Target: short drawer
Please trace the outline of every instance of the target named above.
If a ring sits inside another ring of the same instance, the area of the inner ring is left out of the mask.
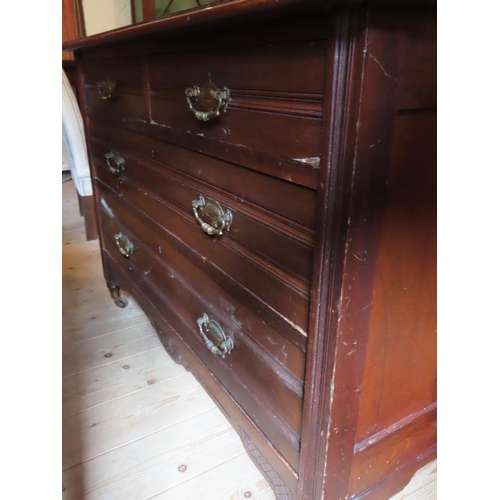
[[[82,61],[85,84],[85,104],[88,116],[122,122],[129,120],[139,119],[146,120],[148,113],[148,107],[143,76],[144,72],[142,59],[135,57],[130,58],[120,58],[89,60]]]
[[[218,307],[219,300],[213,288],[190,283],[171,263],[164,260],[124,222],[110,215],[106,207],[100,215],[105,236],[103,243],[105,250],[129,275],[157,307],[169,320],[174,316],[181,322],[184,340],[212,372],[262,431],[273,441],[282,443],[280,451],[292,464],[296,464],[302,413],[302,393],[292,382],[287,370],[257,344],[243,326],[236,310],[229,314]],[[113,195],[104,197],[107,208],[113,204]],[[300,356],[300,351],[294,350]]]
[[[151,116],[153,123],[190,134],[278,156],[314,164],[319,160],[322,110],[326,60],[326,43],[322,41],[273,44],[152,56],[147,59],[151,101]]]

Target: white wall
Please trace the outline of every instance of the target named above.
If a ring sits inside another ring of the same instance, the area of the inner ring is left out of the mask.
[[[83,0],[82,3],[84,15],[86,34],[88,36],[95,34],[125,26],[130,25],[132,21],[130,0]]]

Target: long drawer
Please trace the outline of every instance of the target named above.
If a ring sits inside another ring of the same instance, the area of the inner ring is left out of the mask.
[[[280,490],[289,493],[297,490],[297,473],[264,435],[226,390],[184,341],[183,335],[178,331],[176,317],[167,321],[164,316],[138,286],[125,270],[116,263],[106,251],[102,256],[108,271],[107,276],[113,283],[130,292],[147,315],[158,334],[160,340],[173,359],[182,364],[186,369],[191,371],[201,384],[208,392],[240,436],[246,449],[250,453],[252,458],[256,458],[258,464],[267,464],[272,463],[272,469],[266,467],[266,475],[271,474],[270,479],[276,481],[276,472],[280,477]],[[171,324],[176,322],[176,327]]]
[[[223,190],[234,199],[239,200],[250,206],[260,208],[263,217],[271,217],[293,228],[311,233],[315,223],[316,197],[316,190],[305,187],[293,182],[292,179],[281,179],[249,169],[234,163],[220,160],[209,155],[198,153],[152,137],[114,126],[98,120],[90,120],[89,127],[90,136],[108,144],[110,149],[115,148],[124,156],[128,152],[136,153],[142,156],[144,160],[152,160],[161,165],[178,171]],[[312,235],[308,239],[312,244]]]
[[[220,240],[208,237],[191,218],[185,217],[173,207],[163,203],[156,198],[130,182],[123,182],[122,187],[123,198],[140,209],[136,216],[142,220],[142,225],[150,228],[156,251],[161,254],[164,245],[170,245],[185,255],[194,264],[235,298],[300,349],[305,351],[309,298],[287,284],[282,280],[263,269],[255,262],[236,252]]]
[[[151,234],[146,228],[142,228],[133,208],[118,198],[105,187],[99,189],[101,227],[105,235],[103,245],[106,252],[121,265],[149,298],[168,318],[175,316],[181,325],[185,340],[198,356],[222,383],[251,419],[276,446],[280,452],[293,467],[297,466],[302,407],[302,393],[294,375],[272,355],[261,347],[254,339],[255,332],[248,332],[248,313],[238,316],[242,309],[229,311],[219,308],[220,298],[219,290],[206,279],[190,283],[198,277],[170,248],[165,255],[155,251],[155,243],[148,240]],[[211,322],[215,321],[232,341],[235,347],[224,358],[208,350],[197,322],[205,313]],[[289,349],[287,354],[298,359],[303,356],[301,351],[289,345],[282,339],[279,349]],[[115,235],[120,235],[118,240],[122,252],[133,247],[129,256],[124,258],[115,239]],[[276,335],[273,342],[278,342]]]
[[[132,225],[141,238],[146,241],[158,257],[166,262],[173,263],[182,270],[185,276],[202,289],[210,290],[210,294],[221,309],[232,315],[235,311],[239,311],[239,322],[252,335],[253,339],[288,369],[302,383],[304,375],[305,351],[305,344],[300,342],[304,337],[291,336],[277,315],[262,300],[255,303],[247,300],[246,289],[201,254],[192,251],[183,241],[146,215],[143,211],[130,205],[129,198],[109,194],[100,204],[119,219]],[[163,209],[168,220],[168,212],[159,204],[157,213]],[[100,191],[105,192],[103,186]],[[126,204],[119,202],[125,200]],[[202,239],[206,236],[201,234]]]
[[[312,244],[306,241],[304,237],[290,235],[291,229],[287,232],[277,229],[272,218],[268,218],[269,223],[265,222],[260,212],[249,209],[248,205],[218,187],[202,182],[177,170],[165,168],[161,163],[154,161],[146,161],[139,156],[129,152],[121,146],[115,147],[108,142],[93,138],[92,145],[92,159],[97,168],[97,177],[108,185],[117,189],[121,180],[129,178],[146,189],[155,193],[167,201],[176,205],[194,220],[193,203],[202,197],[220,204],[220,221],[215,223],[220,225],[222,234],[218,235],[222,240],[232,245],[237,245],[243,252],[252,251],[257,258],[264,260],[263,265],[294,283],[300,288],[309,289],[312,270]],[[122,162],[119,166],[115,164],[116,159],[109,160],[110,153]],[[203,208],[198,208],[195,212],[203,218]],[[121,167],[120,176],[116,170]],[[224,216],[229,218],[226,222]]]
[[[261,318],[305,352],[312,259],[312,243],[307,241],[308,233],[280,224],[272,214],[264,218],[261,211],[249,209],[248,203],[218,187],[208,184],[159,162],[127,151],[120,141],[91,135],[92,159],[97,177],[120,195],[125,197],[165,228],[172,244],[181,245],[193,261],[225,289]],[[232,212],[231,227],[219,237],[211,237],[203,232],[193,212],[192,202],[201,196],[217,200],[223,212]],[[111,151],[120,158],[122,170],[117,172],[116,160],[112,160],[112,173],[105,157]],[[297,189],[297,195],[302,191],[312,191],[286,182],[286,184]],[[272,181],[284,182],[268,178]]]

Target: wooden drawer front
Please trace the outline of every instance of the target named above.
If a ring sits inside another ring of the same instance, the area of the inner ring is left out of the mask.
[[[138,215],[142,220],[142,226],[149,227],[151,232],[148,241],[156,241],[154,248],[160,248],[166,245],[172,246],[185,255],[196,266],[209,276],[237,300],[248,307],[254,314],[263,320],[301,350],[305,351],[308,314],[309,296],[283,280],[277,273],[273,274],[261,266],[262,262],[239,250],[239,245],[227,237],[229,233],[224,234],[222,238],[211,237],[203,232],[193,214],[173,204],[156,197],[154,193],[146,189],[125,177],[118,192],[133,205],[139,209]]]
[[[114,153],[124,159],[126,165],[128,165],[128,159],[124,157],[120,149],[112,147],[96,141],[90,141],[90,159],[93,166],[93,170],[92,175],[94,179],[98,179],[119,194],[123,180],[123,172],[118,172],[115,170],[117,166],[115,162],[111,162],[112,169],[106,160],[106,155],[110,153]]]
[[[148,108],[143,75],[143,61],[139,58],[112,58],[114,59],[88,60],[82,61],[85,83],[85,103],[88,116],[111,120],[116,120],[125,124],[127,120],[134,119],[146,120],[148,116]],[[99,82],[111,82],[116,84],[114,96],[104,99],[98,88]]]
[[[220,237],[211,237],[204,233],[189,206],[201,193],[192,185],[168,176],[166,169],[157,169],[137,161],[135,156],[125,154],[124,149],[102,144],[99,140],[92,139],[92,161],[100,179],[100,171],[106,172],[104,153],[107,149],[116,151],[125,158],[125,169],[120,178],[119,190],[107,181],[103,181],[163,227],[170,244],[189,256],[191,261],[234,297],[300,349],[305,351],[307,338],[310,286],[311,247],[293,239],[260,222],[258,218],[251,217],[244,211],[245,203],[240,205],[229,198],[220,197],[221,192],[214,192],[213,197],[219,199],[225,207],[234,210],[233,224],[241,213],[253,226],[254,230],[278,239],[272,257],[277,260],[280,256],[279,241],[287,244],[287,249],[294,248],[299,250],[305,259],[293,273],[284,272],[282,263],[280,268],[262,253],[274,242],[264,242],[262,248],[256,250],[257,242],[251,242],[252,228],[242,228],[243,237],[231,230]],[[288,267],[292,267],[295,256],[284,257]],[[296,275],[299,269],[306,277]]]
[[[100,215],[105,236],[104,247],[114,260],[121,265],[158,308],[170,318],[175,315],[183,324],[183,337],[187,343],[270,440],[282,443],[280,451],[287,459],[296,465],[302,410],[302,396],[290,383],[289,377],[284,376],[282,367],[258,346],[242,327],[235,314],[229,315],[215,306],[217,298],[211,290],[201,289],[187,281],[181,273],[163,259],[140,237],[141,227],[135,227],[134,233],[127,224],[120,222],[109,214],[117,212],[119,203],[111,192],[101,189],[100,194],[103,208]],[[232,351],[223,358],[208,349],[200,333],[196,320],[206,314],[213,320],[217,322],[234,343]],[[125,234],[135,246],[134,253],[128,258],[122,257],[113,237],[119,233]],[[135,224],[132,211],[126,218],[128,223]]]
[[[211,70],[213,82],[237,91],[248,90],[317,95],[323,93],[326,57],[326,41],[320,41],[269,44],[245,47],[214,49],[205,51],[183,52],[150,57],[148,61],[149,81],[152,87],[161,86],[185,88],[196,84],[201,85]]]
[[[160,340],[172,357],[192,372],[195,377],[206,390],[240,436],[248,452],[261,463],[267,464],[271,467],[268,471],[274,480],[276,472],[284,483],[280,490],[288,492],[287,488],[293,492],[297,491],[297,474],[290,465],[248,416],[208,369],[183,340],[179,333],[182,329],[180,321],[175,317],[167,321],[154,304],[133,281],[127,272],[112,260],[108,253],[104,252],[103,256],[109,271],[109,275],[113,283],[117,283],[122,289],[129,290],[139,305],[145,312],[156,330]]]
[[[326,54],[326,44],[322,41],[279,44],[171,54],[148,57],[148,67],[151,101],[151,116],[154,123],[193,134],[291,159],[303,159],[314,162],[320,155],[320,137]],[[227,111],[219,118],[209,123],[199,122],[189,108],[184,90],[196,86],[202,87],[209,79],[209,72],[212,83],[219,88],[227,87],[231,95]]]
[[[210,237],[201,230],[198,224],[171,205],[164,203],[132,183],[123,183],[122,190],[124,197],[152,218],[174,238],[180,239],[185,247],[185,252],[202,256],[201,268],[212,266],[220,273],[226,275],[244,289],[257,298],[257,303],[251,307],[257,314],[268,322],[291,341],[303,347],[307,330],[309,302],[309,297],[263,267],[259,261],[241,253],[228,246],[220,239]],[[287,322],[287,327],[281,324]]]
[[[237,201],[245,200],[245,204],[253,206],[262,212],[262,218],[271,219],[289,228],[284,230],[306,233],[302,238],[312,243],[312,229],[315,223],[316,190],[307,188],[286,180],[280,179],[202,154],[179,147],[132,131],[110,126],[98,120],[91,120],[89,126],[90,138],[97,138],[110,145],[110,148],[121,148],[124,154],[128,152],[139,153],[145,160],[158,162],[156,165],[180,172],[226,192],[228,196]]]
[[[257,212],[248,209],[247,205],[226,195],[219,190],[215,190],[209,185],[200,183],[194,179],[174,170],[166,169],[156,162],[144,162],[131,155],[124,153],[122,147],[116,148],[94,139],[92,143],[92,158],[99,179],[119,193],[119,185],[123,180],[129,178],[136,183],[155,193],[168,203],[176,205],[185,215],[195,221],[192,203],[201,196],[219,202],[224,212],[230,211],[232,219],[229,229],[220,238],[221,242],[241,253],[249,255],[249,259],[256,259],[271,272],[305,293],[309,293],[312,265],[312,245],[277,230],[262,222]],[[114,150],[119,150],[119,155],[124,161],[124,170],[120,176],[112,173],[106,163],[105,155]]]

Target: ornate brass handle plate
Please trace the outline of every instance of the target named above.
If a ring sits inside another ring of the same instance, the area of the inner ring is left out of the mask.
[[[127,236],[120,232],[120,233],[115,234],[114,238],[115,240],[121,255],[126,258],[130,258],[133,253],[135,253],[136,249],[132,242],[128,238]]]
[[[116,82],[109,79],[106,79],[102,81],[96,82],[97,87],[100,95],[103,100],[107,100],[111,98],[116,97]]]
[[[111,152],[105,154],[106,161],[109,169],[114,175],[119,175],[124,169],[125,159],[115,152],[111,151]]]
[[[216,354],[224,358],[226,354],[230,354],[234,346],[233,340],[226,335],[218,323],[209,319],[208,315],[204,312],[203,317],[197,319],[197,322],[201,336],[205,342],[207,348],[214,354]],[[213,341],[207,336],[209,335],[214,339]]]
[[[230,98],[229,88],[218,89],[210,80],[201,87],[196,86],[186,89],[185,93],[187,97],[187,101],[190,109],[198,120],[203,122],[207,122],[215,119],[225,112]]]
[[[205,199],[201,194],[199,198],[200,199],[192,201],[193,210],[195,217],[201,226],[204,232],[212,236],[222,236],[224,231],[224,230],[228,231],[232,222],[232,214],[228,209],[225,214],[223,210],[217,201],[209,199]]]

